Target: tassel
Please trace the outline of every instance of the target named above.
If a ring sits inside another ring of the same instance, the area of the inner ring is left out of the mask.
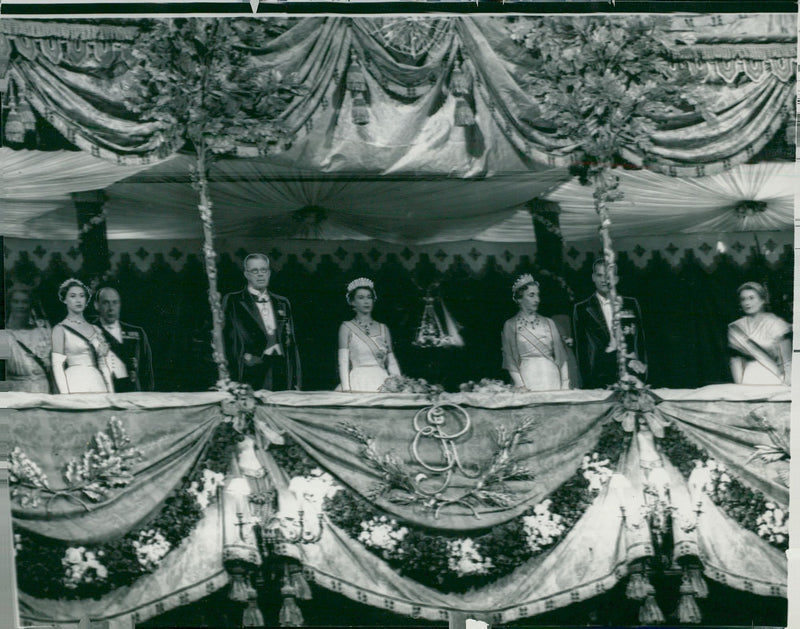
[[[26,100],[22,100],[19,106],[19,112],[20,120],[24,130],[24,133],[36,131],[36,117],[28,101]]]
[[[242,627],[261,627],[265,625],[263,616],[257,604],[256,598],[250,598],[248,602],[247,606],[243,613],[242,622]]]
[[[366,91],[366,83],[363,71],[356,55],[354,53],[351,58],[351,63],[347,71],[346,86],[349,91],[361,93]]]
[[[458,61],[451,75],[450,84],[450,88],[453,94],[457,96],[465,96],[470,92],[471,84],[471,77],[468,72],[465,72],[460,61]]]
[[[636,572],[630,576],[626,590],[626,597],[633,600],[644,600],[648,595],[654,592],[652,585],[650,585],[644,574],[640,572]]]
[[[11,143],[23,143],[25,136],[25,129],[20,114],[13,105],[6,118],[5,127],[5,138]]]
[[[312,595],[311,590],[301,570],[297,570],[292,575],[292,584],[297,598],[301,600],[312,600]]]
[[[688,571],[688,578],[692,587],[692,591],[695,597],[703,599],[708,597],[708,588],[705,580],[699,568],[690,568]]]
[[[304,622],[304,619],[298,606],[293,597],[286,597],[284,600],[279,613],[279,625],[283,627],[296,627],[303,626]]]
[[[664,616],[657,603],[653,595],[648,595],[639,609],[639,620],[640,624],[645,625],[662,624],[665,620]]]
[[[369,109],[363,96],[360,94],[354,98],[352,109],[352,119],[355,124],[360,125],[366,125],[369,121]]]
[[[232,579],[231,588],[228,599],[240,602],[245,602],[256,596],[255,590],[250,585],[247,581],[243,573],[232,573]]]
[[[681,596],[679,602],[677,612],[679,622],[683,624],[699,624],[702,619],[701,613],[694,597],[694,588],[688,575],[684,575],[680,588],[680,592]]]
[[[463,127],[471,126],[475,124],[475,119],[474,114],[470,106],[463,98],[459,97],[456,104],[455,114],[454,119],[456,126]]]

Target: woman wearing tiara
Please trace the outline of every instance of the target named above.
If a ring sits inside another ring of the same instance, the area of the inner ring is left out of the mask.
[[[58,296],[67,309],[67,314],[64,320],[54,326],[52,334],[52,364],[55,383],[59,393],[114,393],[110,370],[105,360],[110,348],[103,338],[102,332],[98,327],[87,322],[83,314],[90,295],[89,289],[77,279],[67,279],[59,288]]]
[[[356,313],[354,319],[342,323],[339,330],[339,343],[338,358],[340,385],[341,391],[364,392],[377,392],[386,379],[391,375],[401,375],[399,366],[392,350],[391,338],[388,327],[372,319],[372,311],[377,298],[372,281],[366,278],[359,278],[349,283],[347,287],[346,299]]]
[[[570,389],[566,348],[553,320],[538,314],[540,299],[539,285],[530,274],[525,274],[516,280],[512,288],[513,299],[519,305],[519,312],[505,323],[502,334],[503,368],[508,370],[514,384],[518,387],[533,391],[544,391],[566,389]]]
[[[8,390],[34,393],[50,393],[51,332],[49,325],[44,318],[35,316],[33,305],[33,291],[28,287],[18,285],[8,290],[8,317],[6,323],[6,332],[9,339],[10,356],[6,363],[8,386]]]
[[[737,291],[741,308],[745,316],[729,324],[728,329],[728,342],[733,354],[730,364],[734,382],[738,384],[769,385],[791,384],[791,360],[792,356],[791,325],[776,315],[765,311],[769,301],[767,290],[763,285],[755,282],[748,282],[739,287]]]

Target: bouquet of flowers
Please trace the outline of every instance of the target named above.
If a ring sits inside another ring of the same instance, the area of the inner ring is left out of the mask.
[[[96,581],[102,581],[106,579],[108,575],[107,568],[100,563],[98,557],[103,557],[103,552],[99,550],[97,554],[91,551],[87,551],[83,546],[79,547],[68,547],[62,560],[62,565],[65,569],[64,586],[71,589],[76,589],[81,583],[92,583]]]
[[[534,553],[552,544],[561,536],[565,529],[562,516],[550,511],[552,502],[549,498],[535,506],[533,515],[523,517],[523,525],[529,548]]]
[[[476,575],[487,574],[493,566],[492,561],[490,557],[483,557],[480,553],[478,548],[473,540],[469,538],[465,538],[448,541],[448,565],[449,569],[460,577],[471,575]]]
[[[430,384],[424,379],[416,379],[403,376],[390,376],[384,382],[379,390],[380,392],[407,393],[423,394],[431,397],[436,396],[444,392],[443,386],[439,385]]]
[[[477,382],[470,381],[459,386],[461,392],[481,393],[492,394],[498,393],[511,392],[515,390],[515,387],[511,385],[495,379],[484,378]]]
[[[398,558],[402,556],[400,545],[408,532],[407,527],[399,527],[397,521],[386,516],[379,516],[361,522],[361,531],[358,536],[358,540],[366,546],[380,551],[385,559]]]

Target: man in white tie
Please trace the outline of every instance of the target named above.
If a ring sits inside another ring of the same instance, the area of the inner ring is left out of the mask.
[[[608,274],[603,258],[594,261],[592,277],[596,290],[593,295],[575,305],[573,315],[573,324],[575,349],[583,388],[589,389],[602,388],[619,381],[619,375],[617,347],[613,332],[613,317]],[[633,354],[636,367],[645,368],[646,358],[641,312],[637,299],[619,296],[621,326],[628,354]],[[634,375],[644,381],[645,371],[632,371]]]
[[[244,261],[244,275],[248,285],[243,290],[228,294],[223,300],[225,349],[231,376],[235,380],[249,384],[255,389],[277,390],[300,389],[301,377],[299,354],[295,338],[293,319],[289,300],[268,290],[271,273],[269,258],[264,254],[249,254]]]
[[[98,322],[110,349],[106,360],[112,372],[115,392],[146,391],[154,391],[154,379],[150,345],[145,331],[140,327],[120,321],[121,301],[119,293],[115,288],[106,286],[99,289],[95,296],[94,304],[99,316]]]

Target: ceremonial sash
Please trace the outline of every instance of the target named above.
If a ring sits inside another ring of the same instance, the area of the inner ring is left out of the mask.
[[[561,365],[552,357],[550,355],[545,346],[539,338],[523,324],[518,329],[518,331],[522,337],[526,339],[540,354],[552,362],[560,369]],[[552,342],[554,347],[553,352],[555,354],[555,337]],[[551,330],[551,336],[553,333],[552,328]]]
[[[23,342],[15,336],[10,329],[8,333],[25,353],[31,357],[42,370],[48,381],[51,391],[55,390],[52,372],[47,367],[43,360],[31,349]]]
[[[95,363],[95,366],[99,368],[100,363],[100,359],[96,349],[90,340],[90,339],[77,330],[66,324],[62,323],[61,325],[67,330],[68,330],[86,342],[90,349]]]
[[[349,320],[347,323],[353,333],[365,343],[372,353],[379,365],[385,368],[389,350],[380,347],[371,336],[367,334],[358,326]],[[383,332],[383,324],[379,324],[382,332]]]
[[[728,325],[728,334],[729,344],[735,349],[741,353],[751,357],[771,372],[779,379],[783,379],[784,375],[782,371],[768,351],[762,347],[734,322]]]

